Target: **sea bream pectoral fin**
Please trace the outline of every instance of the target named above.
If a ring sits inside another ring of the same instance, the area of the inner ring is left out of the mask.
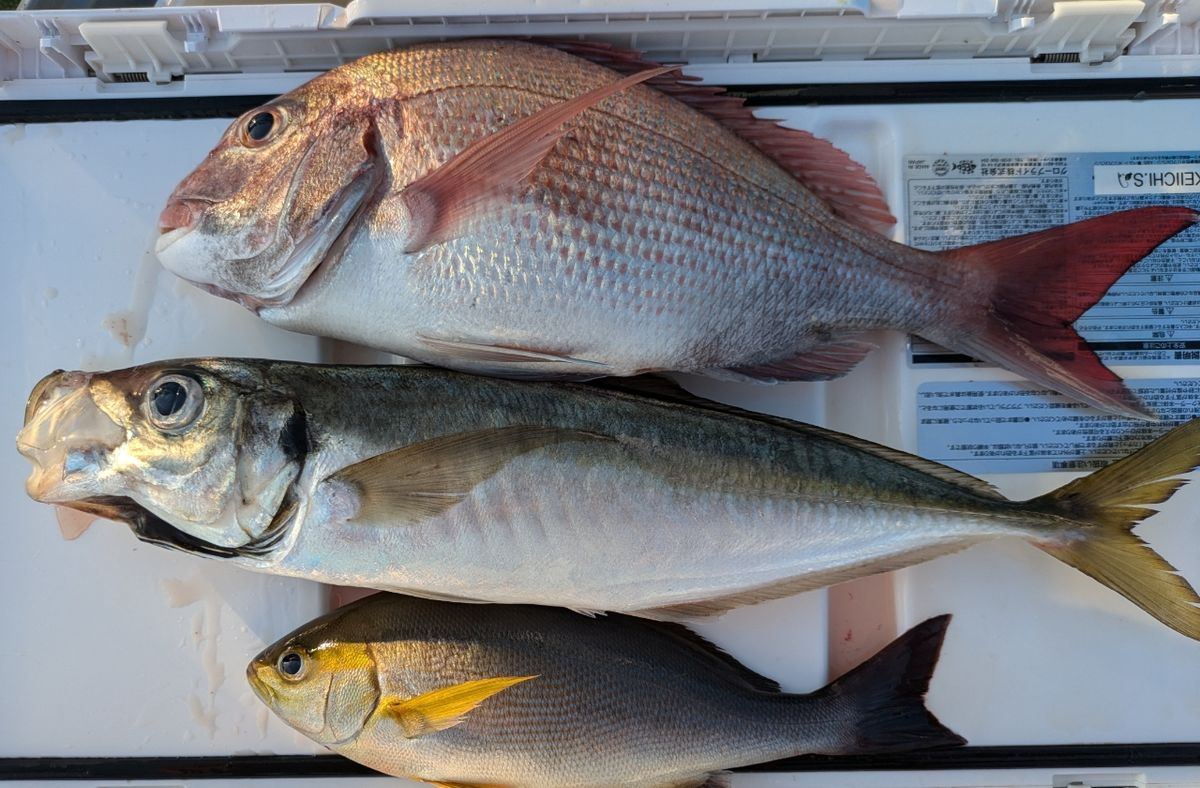
[[[568,130],[566,124],[583,112],[622,90],[674,70],[679,67],[661,67],[643,71],[571,99],[550,106],[472,144],[445,163],[407,185],[401,195],[409,211],[410,231],[403,251],[410,253],[458,236],[464,223],[479,215],[521,181],[528,177]]]
[[[531,675],[514,677],[497,677],[464,682],[430,691],[409,699],[386,697],[380,700],[378,713],[390,716],[398,722],[408,739],[437,732],[460,724],[468,713],[492,696],[513,686],[538,677]]]
[[[612,440],[602,435],[576,430],[519,425],[452,434],[424,441],[373,457],[348,467],[327,479],[324,484],[336,488],[348,486],[357,499],[346,519],[354,521],[403,525],[414,524],[438,515],[468,496],[475,487],[496,473],[514,457],[554,444],[573,441]]]

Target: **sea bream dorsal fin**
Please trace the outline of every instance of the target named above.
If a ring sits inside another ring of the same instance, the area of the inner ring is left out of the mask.
[[[896,222],[878,185],[862,165],[831,143],[806,131],[783,127],[776,121],[756,117],[742,98],[726,95],[724,87],[697,84],[695,80],[675,72],[658,75],[644,83],[710,117],[752,145],[783,168],[826,204],[834,214],[851,224],[869,231],[887,234]],[[660,67],[658,63],[643,59],[641,52],[618,48],[602,42],[534,38],[533,40],[606,67],[623,75]]]
[[[642,375],[626,378],[606,378],[578,385],[653,399],[662,402],[695,407],[791,430],[866,452],[969,490],[978,495],[998,500],[1007,500],[992,484],[971,475],[933,461],[847,434],[777,416],[752,411],[707,399],[691,393],[670,379],[655,375]]]

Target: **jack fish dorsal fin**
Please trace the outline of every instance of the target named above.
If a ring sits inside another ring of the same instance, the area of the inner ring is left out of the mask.
[[[358,503],[350,519],[395,523],[399,525],[412,524],[440,514],[466,497],[474,487],[493,475],[514,458],[528,452],[557,443],[586,440],[612,440],[598,434],[575,430],[538,426],[511,426],[452,434],[416,443],[365,460],[339,471],[323,483],[346,483],[357,492]]]
[[[805,131],[783,127],[776,121],[757,118],[744,104],[744,99],[724,94],[723,87],[696,84],[689,78],[666,73],[649,80],[646,84],[714,119],[751,144],[782,167],[829,206],[833,213],[848,222],[866,230],[887,234],[896,222],[879,187],[863,166],[832,144]],[[624,74],[642,72],[660,64],[643,59],[640,52],[618,48],[600,42],[532,39],[537,42],[556,48]]]
[[[409,210],[412,229],[403,251],[411,253],[459,235],[464,223],[486,211],[502,196],[531,174],[569,128],[567,124],[581,113],[622,90],[679,68],[660,66],[641,71],[572,99],[549,106],[473,143],[449,160],[406,186],[401,194]]]
[[[735,406],[706,399],[687,391],[673,381],[656,375],[643,375],[627,378],[607,378],[580,385],[655,399],[661,402],[681,404],[757,421],[837,443],[868,453],[970,490],[978,495],[1004,501],[1004,496],[990,483],[947,466],[860,438],[809,424],[794,421],[782,417],[750,411]]]
[[[538,677],[532,675],[516,677],[496,677],[463,682],[427,692],[416,697],[405,699],[392,696],[381,699],[377,713],[389,716],[398,722],[407,738],[414,738],[450,728],[461,723],[467,714],[489,698],[513,686]]]

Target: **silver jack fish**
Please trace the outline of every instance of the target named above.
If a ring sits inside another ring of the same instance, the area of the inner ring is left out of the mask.
[[[163,362],[109,373],[53,372],[32,393],[17,447],[35,466],[26,486],[32,497],[125,521],[144,539],[265,571],[342,584],[465,600],[549,604],[667,618],[703,615],[924,561],[997,538],[1018,537],[1102,582],[1179,632],[1200,639],[1200,601],[1188,583],[1130,531],[1200,463],[1200,419],[1181,426],[1121,461],[1028,502],[1009,501],[981,480],[920,458],[823,429],[689,398],[681,389],[639,394],[584,384],[542,384],[482,378],[435,368],[314,366],[282,362],[209,359]]]
[[[758,120],[737,101],[662,73],[626,53],[576,41],[569,52],[530,43],[476,40],[431,44],[369,56],[333,70],[237,119],[206,159],[179,185],[161,214],[157,255],[167,269],[214,293],[236,300],[283,328],[362,343],[437,365],[498,376],[583,379],[673,369],[744,381],[819,380],[845,374],[873,347],[859,336],[872,328],[909,331],[998,365],[1106,411],[1145,417],[1141,404],[1071,327],[1129,266],[1197,219],[1190,208],[1142,208],[978,246],[933,253],[890,242],[874,229],[893,220],[874,182],[846,154],[810,135]]]
[[[456,788],[561,786],[676,788],[726,785],[720,770],[806,753],[849,754],[905,751],[962,744],[964,740],[940,724],[922,704],[950,616],[935,617],[909,631],[870,660],[827,687],[808,695],[789,694],[682,626],[615,615],[591,619],[560,609],[535,606],[478,607],[380,593],[309,623],[265,650],[248,667],[247,676],[258,697],[294,729],[354,760],[387,773]]]

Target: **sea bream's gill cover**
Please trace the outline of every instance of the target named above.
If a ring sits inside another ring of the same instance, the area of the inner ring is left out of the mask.
[[[848,754],[899,752],[960,745],[964,740],[939,722],[922,704],[950,618],[944,615],[919,624],[871,659],[827,687],[806,695],[782,693],[777,683],[750,670],[685,627],[615,615],[590,618],[551,607],[462,605],[381,593],[335,611],[296,630],[254,658],[246,673],[257,696],[294,729],[347,757],[386,773],[459,788],[538,788],[585,787],[676,788],[726,785],[722,770],[803,753]]]
[[[422,366],[325,366],[254,360],[198,359],[163,362],[106,373],[54,372],[33,390],[17,448],[34,464],[26,487],[32,497],[125,521],[145,540],[260,570],[332,583],[455,599],[560,605],[586,611],[618,611],[658,618],[701,616],[924,561],[994,539],[1015,536],[1093,577],[1182,634],[1200,639],[1200,602],[1189,583],[1131,531],[1175,491],[1200,461],[1200,419],[1179,427],[1121,461],[1029,501],[1008,501],[985,482],[936,463],[820,428],[697,400],[661,381],[615,380],[597,384],[537,383],[487,378]]]
[[[909,331],[991,362],[1109,412],[1146,416],[1138,401],[1080,340],[1071,326],[1129,266],[1197,219],[1188,208],[1148,207],[937,255],[894,243],[872,230],[890,218],[877,189],[846,155],[806,134],[754,121],[738,102],[668,76],[628,55],[593,44],[573,44],[571,52],[527,42],[473,40],[427,44],[366,57],[333,70],[237,119],[205,161],[178,186],[162,213],[158,255],[167,269],[288,329],[349,340],[443,366],[507,377],[590,378],[675,369],[740,380],[814,380],[842,375],[872,348],[859,335],[872,328]]]

